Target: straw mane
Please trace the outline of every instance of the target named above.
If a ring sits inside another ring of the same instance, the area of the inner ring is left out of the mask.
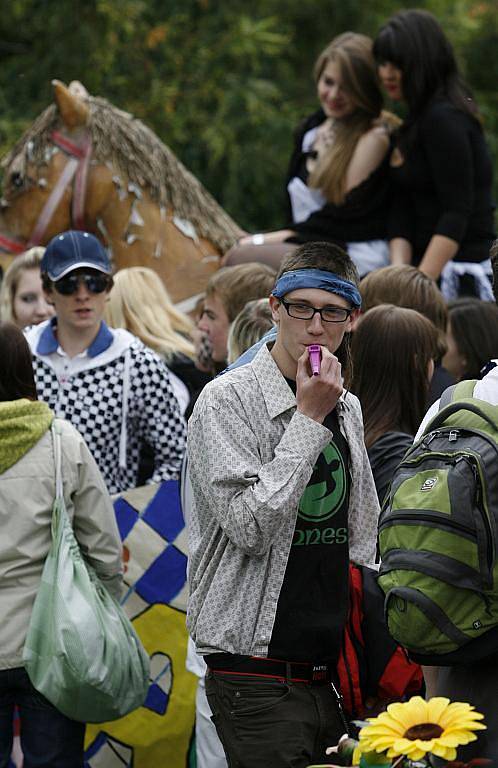
[[[93,156],[102,164],[110,163],[136,185],[147,189],[155,201],[178,217],[190,221],[194,226],[198,235],[208,240],[223,253],[231,247],[242,232],[238,226],[199,182],[149,128],[130,114],[116,108],[103,98],[88,96],[90,111],[88,126],[93,142]],[[50,145],[50,133],[57,128],[62,128],[57,106],[53,104],[42,112],[1,163],[5,168],[15,159],[21,173],[28,162],[33,162],[39,166],[47,163],[47,149]]]

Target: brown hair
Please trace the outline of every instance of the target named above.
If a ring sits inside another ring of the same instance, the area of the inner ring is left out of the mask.
[[[388,305],[379,305],[361,317],[352,340],[353,376],[351,389],[358,397],[362,406],[365,432],[365,443],[368,449],[381,435],[392,430],[401,431],[414,436],[426,411],[426,400],[429,387],[428,368],[430,361],[436,358],[438,347],[438,333],[432,322],[415,310]]]
[[[452,334],[459,352],[465,361],[465,370],[461,378],[466,379],[479,378],[481,369],[488,361],[498,358],[498,306],[493,302],[486,302],[474,297],[464,297],[448,304],[449,319]]]
[[[227,314],[229,321],[232,322],[248,301],[268,297],[275,283],[276,272],[270,267],[262,263],[252,262],[234,266],[224,267],[213,274],[208,283],[206,290],[206,296],[216,295],[220,300]]]
[[[0,402],[10,401],[25,398],[36,401],[37,395],[33,369],[31,351],[22,331],[15,324],[3,321],[0,325],[0,359],[9,363],[0,366]]]
[[[317,241],[303,244],[283,258],[277,276],[277,281],[285,272],[301,269],[318,269],[330,272],[350,281],[357,287],[361,286],[357,269],[350,257],[343,249],[334,243]]]
[[[435,281],[411,265],[401,265],[384,267],[370,273],[360,281],[360,290],[362,297],[362,311],[366,313],[372,308],[381,304],[390,304],[416,310],[433,322],[439,332],[438,343],[438,361],[445,353],[447,348],[446,344],[447,308],[445,301]]]
[[[352,282],[358,288],[360,284],[359,274],[356,267],[348,254],[335,243],[325,242],[310,242],[302,245],[283,259],[277,277],[277,281],[285,272],[302,269],[317,269],[330,272]],[[341,343],[335,354],[341,364],[344,378],[346,382],[350,381],[352,364],[351,353],[351,332],[346,332]]]
[[[314,73],[317,84],[328,62],[334,62],[338,66],[343,87],[355,105],[354,113],[341,120],[334,121],[334,140],[331,146],[319,159],[309,178],[310,186],[320,189],[323,195],[333,204],[343,204],[345,196],[345,183],[347,170],[359,139],[364,134],[373,127],[373,121],[381,116],[383,100],[378,79],[375,61],[372,52],[372,40],[367,36],[351,32],[345,32],[333,40],[322,52],[315,63]]]

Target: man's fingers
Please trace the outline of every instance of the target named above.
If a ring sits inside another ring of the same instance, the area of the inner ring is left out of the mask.
[[[297,369],[296,380],[301,380],[304,378],[309,378],[308,367],[307,369],[308,357],[307,348],[301,355],[298,359]]]

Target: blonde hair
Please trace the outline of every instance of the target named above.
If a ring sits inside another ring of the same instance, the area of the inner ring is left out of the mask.
[[[21,275],[22,272],[32,269],[40,270],[40,265],[45,251],[45,247],[37,246],[26,251],[17,256],[6,271],[0,289],[0,318],[5,322],[11,322],[16,323],[14,311],[14,301]]]
[[[345,32],[333,40],[322,52],[315,63],[314,73],[317,84],[328,62],[333,62],[337,64],[344,89],[349,95],[355,106],[353,113],[344,119],[334,121],[334,139],[332,145],[322,153],[309,177],[309,186],[320,189],[327,200],[337,205],[342,204],[345,198],[345,186],[347,170],[359,139],[373,127],[373,122],[381,116],[389,122],[388,113],[382,113],[383,99],[378,79],[375,61],[372,52],[373,41],[367,36],[351,32]]]
[[[264,334],[274,326],[269,299],[263,298],[257,300],[249,301],[239,313],[231,325],[228,338],[228,364],[232,363],[254,344],[261,339]]]
[[[130,267],[118,271],[114,276],[114,285],[109,295],[105,311],[105,320],[112,327],[126,329],[138,337],[145,344],[168,360],[176,353],[182,353],[191,358],[195,358],[195,348],[189,337],[194,327],[193,322],[185,315],[175,308],[159,276],[151,269],[143,267]]]

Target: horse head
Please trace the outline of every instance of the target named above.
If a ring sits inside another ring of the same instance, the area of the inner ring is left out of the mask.
[[[150,266],[161,276],[174,300],[184,299],[203,290],[210,275],[219,266],[221,254],[231,246],[242,232],[195,178],[153,132],[131,115],[116,108],[103,99],[90,96],[82,84],[74,80],[68,87],[59,81],[53,81],[54,101],[35,121],[3,161],[5,172],[3,193],[0,204],[0,266],[5,268],[15,255],[34,245],[44,245],[55,235],[67,229],[85,229],[97,235],[110,250],[116,268],[137,265]]]

